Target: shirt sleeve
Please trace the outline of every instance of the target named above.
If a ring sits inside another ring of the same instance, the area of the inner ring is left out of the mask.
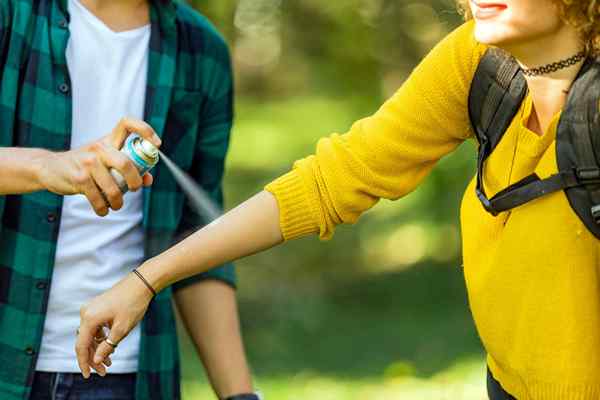
[[[9,34],[11,27],[11,22],[9,6],[10,0],[0,0],[0,88],[4,77],[4,71],[6,67]],[[5,146],[9,145],[11,132],[2,131],[4,132],[0,132],[0,145]],[[0,219],[3,215],[6,200],[6,196],[0,196]]]
[[[472,134],[468,114],[468,94],[476,68],[485,49],[475,41],[473,21],[462,25],[440,42],[414,70],[405,83],[374,115],[356,122],[346,134],[334,134],[319,141],[315,155],[296,162],[292,171],[273,182],[265,188],[277,198],[280,211],[281,227],[284,238],[288,240],[304,235],[318,233],[322,239],[330,238],[338,224],[356,222],[361,214],[376,204],[380,198],[397,199],[413,191],[430,172],[438,160],[455,149]]]
[[[195,155],[190,174],[216,204],[221,208],[223,207],[223,193],[222,182],[226,157],[228,150],[233,119],[234,99],[233,77],[229,50],[222,38],[218,36],[214,43],[210,47],[210,57],[214,58],[211,69],[206,82],[207,96],[201,115]],[[176,290],[201,280],[210,279],[220,280],[235,288],[236,282],[235,270],[233,264],[226,264],[182,281],[173,286]],[[179,233],[183,234],[204,225],[208,222],[192,208],[186,199],[182,222],[179,228]]]

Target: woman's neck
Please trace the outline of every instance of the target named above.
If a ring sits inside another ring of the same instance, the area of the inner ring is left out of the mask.
[[[528,124],[528,128],[541,135],[546,132],[553,118],[563,107],[567,99],[569,90],[583,64],[583,60],[574,65],[544,75],[532,76],[526,76],[528,86],[533,102],[533,108]],[[566,59],[582,51],[583,44],[577,32],[571,26],[565,25],[552,36],[529,41],[525,44],[517,44],[506,46],[505,50],[509,51],[517,60],[522,67],[528,69],[537,67]]]
[[[149,8],[149,0],[75,0],[81,2],[85,7],[108,26],[112,30],[116,32],[122,32],[138,28],[146,25],[150,23]]]

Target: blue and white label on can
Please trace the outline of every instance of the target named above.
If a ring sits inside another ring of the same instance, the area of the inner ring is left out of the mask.
[[[137,154],[134,144],[136,140],[143,140],[137,135],[131,135],[127,140],[124,146],[122,151],[131,159],[142,176],[146,173],[153,168],[154,164],[149,163]]]

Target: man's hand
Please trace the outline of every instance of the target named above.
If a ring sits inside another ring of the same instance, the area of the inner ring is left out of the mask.
[[[152,177],[149,173],[142,177],[130,159],[119,150],[129,135],[135,133],[159,147],[161,143],[160,139],[152,128],[145,122],[139,120],[123,118],[111,133],[98,141],[77,149],[61,153],[48,152],[38,160],[38,177],[44,188],[52,192],[63,195],[84,194],[97,214],[101,216],[107,215],[110,209],[119,210],[123,204],[123,195],[109,171],[112,167],[120,172],[127,184],[130,191],[136,191],[143,186],[148,186],[152,184]]]

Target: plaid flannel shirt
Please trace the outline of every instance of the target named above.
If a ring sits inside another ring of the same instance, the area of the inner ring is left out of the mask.
[[[148,79],[144,117],[162,138],[164,152],[198,181],[216,201],[222,202],[221,182],[232,120],[232,80],[229,53],[226,44],[210,23],[188,6],[170,1],[151,1],[151,33]],[[72,114],[71,84],[65,55],[69,34],[69,17],[65,0],[0,0],[0,147],[31,147],[62,151],[70,149]],[[20,196],[0,196],[0,399],[5,400],[24,400],[29,397],[41,340],[53,268],[63,197],[44,191]],[[136,399],[180,399],[179,354],[171,301],[172,289],[166,289],[153,300],[142,323]],[[169,246],[178,235],[203,223],[201,217],[192,211],[169,172],[160,164],[153,170],[154,184],[144,192],[145,257],[152,257]],[[213,278],[235,285],[233,266],[227,265],[181,283],[172,290],[200,279]]]

